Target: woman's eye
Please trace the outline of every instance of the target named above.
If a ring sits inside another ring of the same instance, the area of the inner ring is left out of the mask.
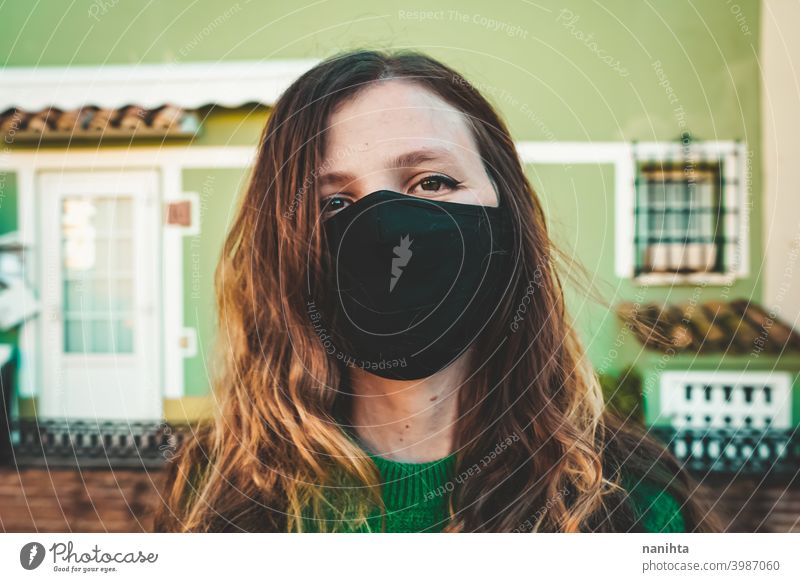
[[[409,192],[409,194],[413,194],[417,190],[426,192],[439,193],[455,189],[460,183],[448,177],[437,175],[426,177],[419,181]]]
[[[341,197],[333,196],[322,199],[320,204],[321,208],[321,212],[323,219],[331,216],[346,207],[350,204],[349,200]]]

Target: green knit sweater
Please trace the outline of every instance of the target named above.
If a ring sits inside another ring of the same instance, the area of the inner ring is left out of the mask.
[[[375,463],[380,474],[382,486],[381,492],[386,512],[386,532],[440,532],[449,520],[448,506],[449,494],[458,483],[455,473],[455,453],[435,461],[420,463],[409,463],[393,461],[367,452]],[[649,532],[679,532],[686,531],[679,504],[672,496],[647,482],[623,479],[623,484],[629,491],[635,513],[644,529]],[[376,511],[367,519],[367,523],[354,530],[362,532],[382,532],[380,513]],[[316,531],[312,522],[306,522],[305,531]],[[525,531],[525,524],[520,524],[520,531]]]

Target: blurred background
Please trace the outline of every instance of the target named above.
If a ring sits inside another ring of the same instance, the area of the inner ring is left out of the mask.
[[[612,407],[632,421],[646,424],[708,488],[730,531],[800,531],[800,335],[800,265],[800,157],[799,3],[788,0],[653,0],[458,2],[323,0],[308,3],[180,1],[169,2],[14,0],[0,4],[0,387],[0,528],[5,531],[147,531],[165,465],[192,424],[208,416],[216,405],[209,386],[215,333],[212,277],[221,244],[271,108],[283,89],[320,59],[353,48],[418,49],[446,62],[482,91],[506,118],[531,181],[543,201],[554,239],[571,260],[561,266],[566,275],[582,269],[612,310],[569,288],[569,305]],[[623,321],[633,313],[645,318],[651,330],[631,329]]]

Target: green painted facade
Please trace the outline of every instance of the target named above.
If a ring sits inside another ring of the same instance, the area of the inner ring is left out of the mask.
[[[184,327],[195,327],[198,335],[198,355],[184,360],[185,391],[188,396],[199,396],[207,393],[216,322],[210,315],[216,312],[213,282],[216,263],[232,213],[231,202],[239,190],[244,186],[243,181],[246,177],[246,172],[228,169],[224,170],[216,169],[201,170],[193,169],[183,171],[184,187],[186,191],[193,191],[200,194],[201,219],[201,235],[184,237],[183,245],[184,289]]]
[[[206,0],[157,3],[43,0],[37,3],[17,2],[0,6],[0,52],[7,66],[88,65],[324,57],[343,50],[364,47],[423,50],[455,67],[487,95],[507,120],[515,139],[529,141],[672,141],[687,129],[699,140],[743,140],[752,154],[748,163],[751,276],[728,286],[645,287],[614,277],[614,168],[609,165],[528,165],[528,172],[545,205],[554,240],[586,269],[589,281],[611,306],[621,301],[698,301],[744,297],[760,302],[762,291],[757,275],[763,255],[760,152],[759,1],[738,0],[736,12],[724,2],[610,0],[601,2],[516,1],[489,3],[471,0],[429,2],[334,0],[301,5],[290,3],[240,2],[221,4]],[[200,193],[202,235],[184,239],[184,326],[198,328],[198,356],[185,360],[186,396],[206,396],[214,331],[213,273],[221,243],[247,172],[209,168],[183,171],[184,190]],[[616,374],[636,360],[640,369],[649,366],[633,336],[624,332],[613,313],[577,289],[569,288],[569,304],[593,359],[602,372]],[[197,145],[255,145],[268,113],[263,108],[214,111],[205,120]],[[14,175],[0,175],[0,233],[15,229],[17,201]],[[653,407],[648,405],[648,418],[655,419]],[[707,363],[717,367],[719,357]],[[682,365],[678,357],[670,365]]]

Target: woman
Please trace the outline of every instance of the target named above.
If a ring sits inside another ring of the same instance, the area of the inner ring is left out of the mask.
[[[569,320],[541,205],[524,173],[509,132],[489,103],[456,72],[423,54],[356,51],[327,60],[298,79],[278,101],[267,123],[249,186],[224,245],[216,275],[222,376],[215,385],[221,405],[215,423],[190,436],[169,477],[166,497],[155,524],[159,531],[713,531],[719,527],[695,498],[695,486],[671,456],[641,433],[605,412],[598,383]]]

